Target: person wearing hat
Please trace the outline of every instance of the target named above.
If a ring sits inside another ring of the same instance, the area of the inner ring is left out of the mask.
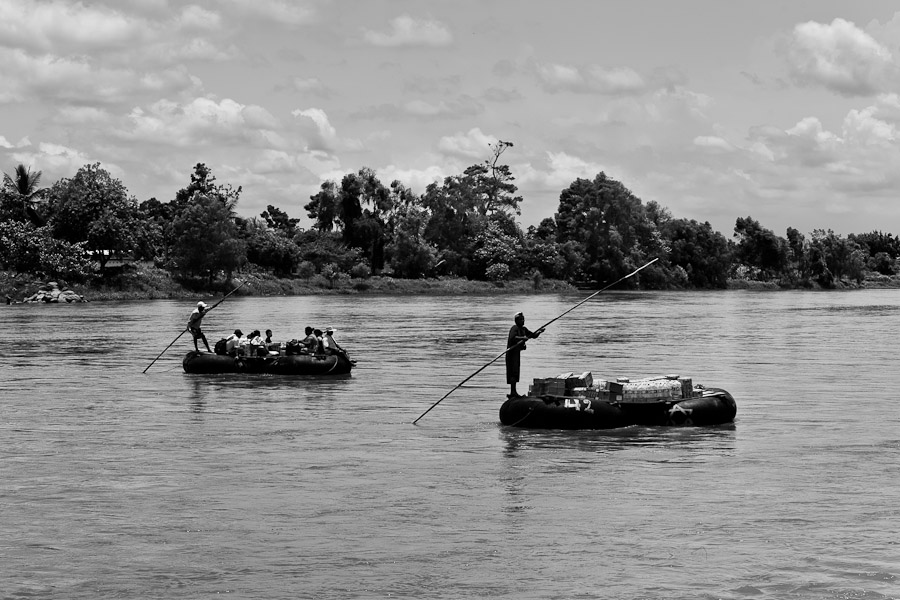
[[[199,301],[196,308],[191,314],[186,328],[192,333],[195,351],[199,352],[197,340],[202,339],[208,353],[211,351],[206,338],[201,329],[201,323],[203,318],[206,313],[208,307],[206,303]]]
[[[236,329],[233,333],[226,338],[226,354],[227,354],[233,357],[237,355],[237,350],[240,345],[241,338],[243,337],[243,333],[240,329]]]
[[[326,353],[343,356],[346,359],[355,365],[355,361],[352,361],[346,351],[334,340],[333,335],[335,331],[332,327],[327,327],[322,338],[322,342]]]
[[[542,328],[533,333],[524,326],[525,320],[523,312],[517,312],[514,317],[514,323],[509,332],[506,356],[506,369],[507,381],[510,385],[510,389],[509,398],[516,398],[523,397],[517,392],[516,385],[520,378],[520,367],[521,351],[526,350],[525,341],[536,338],[545,330]]]

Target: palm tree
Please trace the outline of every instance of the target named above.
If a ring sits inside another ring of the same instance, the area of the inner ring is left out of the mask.
[[[43,199],[46,188],[38,188],[42,171],[32,172],[29,167],[20,164],[16,167],[14,178],[4,172],[4,187],[6,191],[17,197],[21,201],[25,213],[36,226],[43,226],[47,221],[37,212],[36,208]]]

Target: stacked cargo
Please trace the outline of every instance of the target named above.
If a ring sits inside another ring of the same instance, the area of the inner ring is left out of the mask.
[[[548,398],[575,398],[598,399],[618,403],[646,404],[676,401],[696,396],[691,378],[684,378],[674,374],[662,377],[633,380],[626,378],[618,378],[614,381],[593,378],[592,373],[588,371],[576,376],[573,371],[549,378],[535,378],[529,389],[529,396]]]

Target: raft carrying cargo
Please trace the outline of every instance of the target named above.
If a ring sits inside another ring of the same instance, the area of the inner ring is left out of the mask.
[[[695,385],[691,379],[674,375],[634,380],[619,378],[615,381],[594,379],[589,371],[578,376],[568,373],[545,379],[534,379],[527,396],[508,399],[500,408],[500,419],[502,424],[515,427],[541,429],[609,429],[634,425],[655,426],[705,426],[733,422],[737,409],[735,399],[726,390]]]
[[[307,376],[336,375],[350,374],[353,364],[345,355],[311,354],[283,354],[264,356],[241,356],[233,357],[228,355],[191,351],[184,356],[183,365],[184,373],[201,374],[242,373]]]

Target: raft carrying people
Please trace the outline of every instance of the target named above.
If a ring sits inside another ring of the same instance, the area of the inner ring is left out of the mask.
[[[212,354],[198,351],[188,352],[182,361],[185,373],[209,374],[218,373],[261,373],[295,375],[326,375],[349,374],[356,363],[334,339],[335,328],[327,327],[324,334],[320,330],[307,327],[307,337],[303,340],[293,339],[285,343],[273,342],[271,330],[267,328],[265,340],[259,329],[255,329],[245,336],[241,329],[235,329],[231,335],[216,342]]]

